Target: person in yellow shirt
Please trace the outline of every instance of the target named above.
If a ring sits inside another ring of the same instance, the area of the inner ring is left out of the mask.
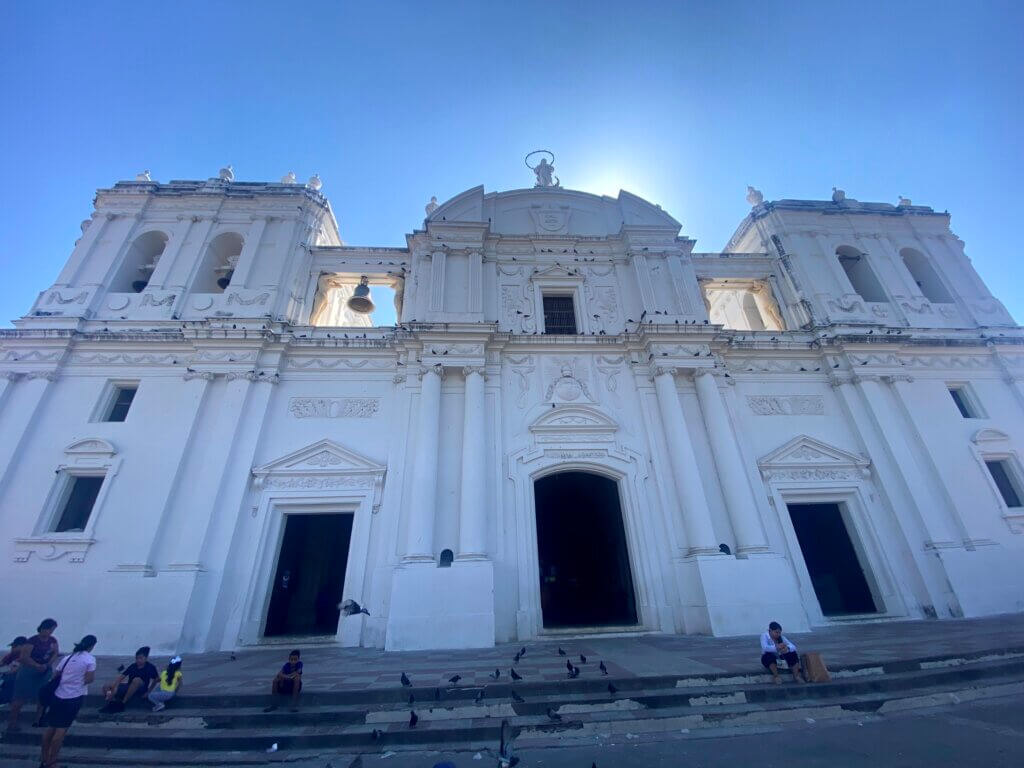
[[[175,656],[170,661],[166,669],[161,671],[158,683],[148,695],[148,699],[153,703],[153,712],[158,712],[164,709],[167,703],[180,691],[184,674],[181,672],[182,660],[181,656]]]

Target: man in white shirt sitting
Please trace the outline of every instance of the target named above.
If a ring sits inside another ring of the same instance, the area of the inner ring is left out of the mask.
[[[762,665],[771,672],[774,684],[781,683],[777,664],[780,656],[785,660],[796,682],[804,682],[801,668],[795,645],[782,635],[782,629],[779,623],[772,621],[767,632],[761,635]]]

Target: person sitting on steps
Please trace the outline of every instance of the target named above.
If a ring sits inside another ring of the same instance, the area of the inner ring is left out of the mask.
[[[115,713],[123,711],[128,704],[135,700],[145,700],[159,679],[159,674],[155,666],[148,661],[150,650],[149,646],[143,646],[137,650],[134,663],[123,670],[113,682],[102,687],[107,701],[100,711],[104,713]]]
[[[153,703],[153,712],[158,712],[164,709],[167,703],[179,693],[182,684],[183,674],[180,670],[183,659],[179,656],[174,656],[170,661],[166,669],[160,673],[159,682],[148,695],[149,700]]]
[[[302,682],[303,664],[300,660],[300,651],[296,649],[289,654],[288,660],[274,678],[272,685],[272,695],[292,697],[290,711],[294,712],[298,711],[299,696],[302,688]],[[264,709],[264,712],[272,712],[278,708],[275,702]]]
[[[780,656],[785,660],[796,682],[804,682],[801,667],[795,645],[782,635],[782,627],[778,622],[772,621],[767,632],[763,633],[761,637],[761,648],[762,652],[761,663],[772,675],[773,683],[781,683],[777,664]]]

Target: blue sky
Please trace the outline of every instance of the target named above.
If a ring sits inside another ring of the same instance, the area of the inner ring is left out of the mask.
[[[982,276],[1018,319],[1024,319],[1024,270],[1019,269],[1019,199],[1024,178],[1024,2],[598,2],[207,2],[10,2],[0,5],[3,179],[0,203],[0,325],[27,312],[37,293],[50,285],[69,254],[96,190],[148,168],[156,180],[207,178],[230,162],[239,180],[275,180],[292,169],[303,179],[318,171],[348,244],[404,245],[404,234],[423,222],[423,206],[432,194],[442,201],[478,183],[493,191],[532,185],[522,155],[541,146],[555,151],[562,185],[610,195],[622,187],[664,206],[705,251],[721,249],[746,210],[745,185],[759,186],[767,198],[827,198],[835,184],[859,200],[895,202],[898,194],[953,214],[952,224]]]

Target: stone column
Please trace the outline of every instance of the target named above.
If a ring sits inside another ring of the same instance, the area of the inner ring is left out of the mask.
[[[482,367],[465,367],[465,378],[464,425],[463,432],[461,494],[458,560],[473,560],[486,559],[486,536],[487,530],[485,464],[486,458],[485,421],[484,372]]]
[[[745,554],[768,551],[766,537],[760,521],[756,504],[752,494],[725,405],[714,376],[709,369],[701,369],[696,372],[695,379],[697,393],[728,512],[736,538],[736,554]]]
[[[718,554],[719,550],[711,521],[710,514],[692,444],[690,440],[674,379],[676,369],[658,367],[655,372],[654,381],[668,447],[673,476],[682,513],[688,548],[687,555]]]
[[[408,526],[408,535],[404,560],[408,562],[434,562],[433,535],[435,520],[441,384],[444,370],[439,366],[423,369],[421,373],[421,392],[418,418]]]

